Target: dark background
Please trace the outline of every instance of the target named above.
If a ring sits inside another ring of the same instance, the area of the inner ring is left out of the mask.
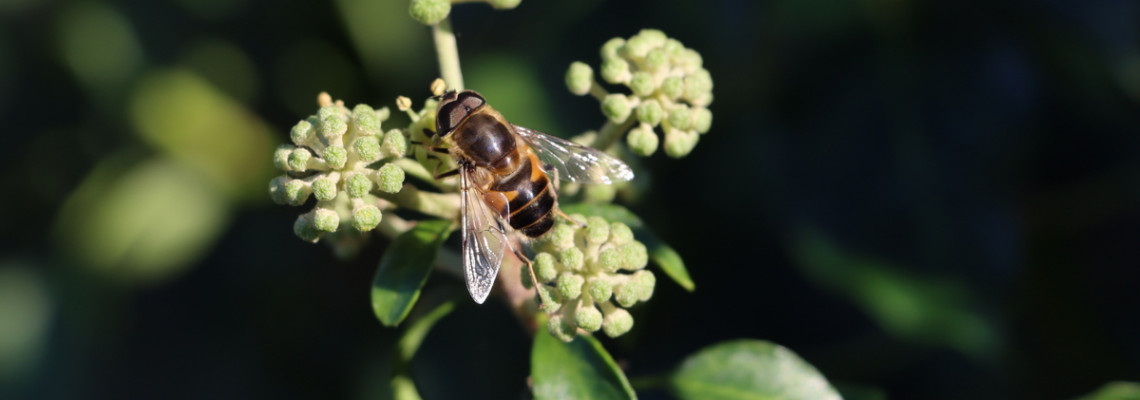
[[[525,2],[516,10],[498,12],[479,4],[457,6],[452,14],[468,87],[481,91],[513,122],[566,136],[602,125],[595,100],[571,95],[563,85],[564,70],[577,59],[598,67],[598,49],[607,39],[655,27],[701,53],[714,80],[713,127],[689,157],[672,161],[659,152],[645,161],[653,185],[639,203],[627,204],[684,257],[698,290],[689,294],[660,274],[655,299],[634,309],[636,324],[630,335],[603,341],[633,379],[664,373],[701,347],[736,338],[761,338],[789,346],[853,398],[1072,398],[1114,380],[1140,380],[1140,101],[1140,6],[1134,0],[930,2],[900,0]],[[399,330],[382,328],[369,307],[369,284],[387,240],[374,236],[357,256],[342,261],[328,246],[303,243],[290,232],[299,208],[272,205],[264,191],[273,172],[268,156],[296,121],[316,111],[315,94],[323,89],[350,104],[392,105],[397,94],[421,101],[437,72],[428,29],[408,19],[405,1],[268,2],[255,1],[90,2],[13,0],[0,2],[0,117],[3,127],[0,283],[0,398],[374,398],[388,384],[380,378]],[[472,304],[455,278],[439,273],[430,280],[424,299],[459,298],[459,310],[439,323],[417,356],[413,372],[424,398],[518,398],[525,392],[530,340],[502,303]]]

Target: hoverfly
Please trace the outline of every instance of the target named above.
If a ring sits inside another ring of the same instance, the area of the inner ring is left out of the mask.
[[[564,216],[558,209],[556,187],[548,176],[548,172],[571,182],[606,184],[631,180],[634,175],[631,169],[622,161],[599,150],[578,144],[510,123],[477,92],[468,90],[461,92],[450,91],[443,94],[437,108],[436,131],[432,145],[435,150],[448,153],[457,161],[457,170],[439,174],[437,178],[458,174],[460,178],[463,270],[469,292],[475,302],[482,304],[490,293],[505,251],[509,248],[523,260],[528,259],[509,243],[507,233],[515,230],[530,238],[538,238],[552,229],[555,212]]]

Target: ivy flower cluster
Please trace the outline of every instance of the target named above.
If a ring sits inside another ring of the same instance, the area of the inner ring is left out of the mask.
[[[451,9],[452,3],[479,1],[486,3],[496,9],[512,9],[518,6],[521,0],[412,0],[410,4],[409,13],[412,18],[424,24],[429,25],[436,24],[448,17]]]
[[[279,146],[274,155],[274,165],[285,173],[271,180],[269,190],[272,199],[277,203],[298,206],[305,204],[311,196],[317,200],[312,210],[298,217],[294,224],[294,233],[303,240],[316,242],[324,236],[350,227],[357,232],[367,232],[375,229],[382,219],[382,209],[388,208],[389,203],[376,195],[385,193],[392,194],[402,190],[406,171],[390,161],[403,157],[407,151],[407,141],[402,131],[396,128],[383,133],[380,124],[390,116],[387,107],[376,110],[365,104],[359,104],[350,110],[340,101],[333,102],[326,92],[318,96],[319,112],[297,123],[290,132],[292,143]]]
[[[712,91],[713,83],[709,72],[703,68],[701,55],[658,30],[646,29],[627,39],[614,38],[602,45],[599,75],[606,83],[625,86],[631,93],[608,93],[594,77],[594,70],[587,64],[579,61],[571,64],[566,75],[566,84],[571,92],[578,95],[590,94],[600,101],[603,114],[623,132],[632,127],[625,139],[630,149],[638,155],[648,156],[654,153],[661,143],[654,128],[661,128],[664,152],[673,159],[683,157],[691,152],[701,136],[711,128],[712,114],[708,107],[713,99]]]
[[[572,215],[575,221],[587,221],[584,227],[572,221],[559,220],[548,235],[536,243],[533,265],[535,277],[539,282],[539,295],[544,305],[543,309],[549,316],[547,328],[552,335],[564,341],[570,342],[579,331],[594,332],[601,330],[611,337],[617,337],[629,331],[633,325],[633,318],[626,308],[651,299],[656,282],[654,274],[644,268],[648,262],[648,253],[645,245],[634,239],[631,229],[623,223],[611,223],[600,217],[584,218],[580,215]],[[528,272],[523,268],[522,281],[529,287],[533,286]]]

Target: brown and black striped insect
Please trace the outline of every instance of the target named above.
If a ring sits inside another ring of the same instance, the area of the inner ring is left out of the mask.
[[[438,105],[433,147],[447,152],[457,161],[458,169],[438,176],[460,175],[462,230],[462,249],[465,279],[470,294],[477,303],[483,303],[490,293],[505,251],[509,248],[524,260],[525,256],[508,241],[507,234],[514,230],[529,238],[537,238],[551,230],[558,209],[556,187],[549,177],[548,172],[571,182],[607,184],[633,179],[633,171],[622,161],[599,150],[578,144],[510,123],[478,93],[470,90],[461,92],[450,91],[443,95]]]

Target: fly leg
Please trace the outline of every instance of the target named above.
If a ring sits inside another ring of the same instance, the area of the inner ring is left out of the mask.
[[[542,291],[538,289],[543,284],[539,282],[533,268],[533,261],[528,258],[523,252],[515,248],[513,244],[508,244],[512,251],[518,259],[526,263],[526,267],[530,277],[531,281],[536,293],[535,294],[536,301],[539,309],[543,309],[545,306],[545,301],[543,300]]]

